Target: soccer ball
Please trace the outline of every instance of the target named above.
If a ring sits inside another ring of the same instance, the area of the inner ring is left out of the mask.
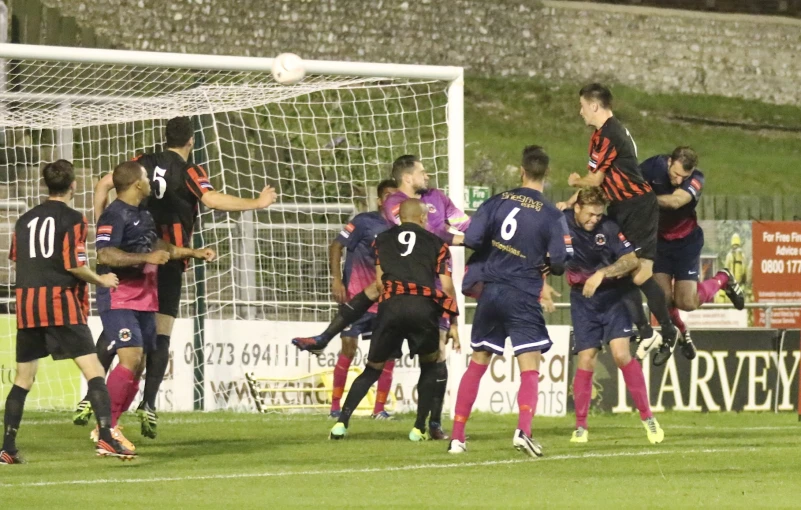
[[[305,76],[305,68],[302,59],[297,55],[290,53],[284,53],[279,55],[274,59],[272,69],[272,75],[275,81],[283,85],[290,85],[300,82]]]

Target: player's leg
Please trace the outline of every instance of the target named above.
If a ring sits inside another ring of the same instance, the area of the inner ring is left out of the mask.
[[[96,349],[97,357],[104,370],[104,379],[112,364],[115,354],[112,342],[103,330],[98,338],[96,345]],[[87,424],[91,418],[93,411],[88,392],[81,401],[77,404],[76,409],[73,415],[73,424],[83,426]]]
[[[513,440],[513,446],[518,450],[532,457],[539,457],[543,455],[543,450],[541,445],[531,437],[531,426],[538,402],[538,384],[539,372],[542,356],[540,350],[534,350],[516,355],[520,373],[520,383],[517,400],[519,410],[518,423]]]
[[[416,332],[414,339],[409,338],[410,350],[414,349],[413,344],[427,343],[429,347],[426,353],[418,356],[420,367],[420,373],[418,381],[418,403],[415,424],[409,435],[409,440],[417,442],[432,439],[431,435],[426,432],[426,422],[435,406],[439,393],[440,379],[447,376],[440,371],[439,352],[438,346],[439,336],[434,327],[428,332],[423,334],[431,337],[427,342],[421,339],[421,332]]]
[[[601,289],[591,298],[585,298],[582,293],[581,286],[572,289],[570,294],[571,312],[571,317],[573,325],[573,351],[577,356],[577,368],[573,381],[573,390],[576,418],[576,427],[571,438],[572,443],[586,443],[588,439],[588,427],[587,420],[592,394],[592,380],[598,352],[603,343],[604,325],[603,306],[610,298],[610,292]],[[628,330],[632,325],[629,320]]]
[[[444,405],[444,399],[447,392],[448,371],[447,366],[447,336],[450,325],[450,319],[440,318],[438,337],[438,356],[436,360],[437,365],[436,370],[438,375],[436,381],[437,385],[437,389],[433,399],[429,423],[429,436],[435,440],[447,440],[448,436],[443,430],[441,425],[442,413]]]
[[[369,391],[372,386],[379,378],[384,365],[384,361],[371,361],[368,356],[368,361],[362,373],[353,382],[343,405],[337,422],[332,429],[329,435],[329,439],[342,439],[346,434],[350,418]],[[377,349],[372,359],[377,359],[382,357]]]
[[[3,428],[4,433],[2,448],[0,452],[0,464],[16,464],[24,462],[17,449],[16,440],[22,417],[26,398],[34,382],[38,367],[38,358],[29,361],[17,363],[14,383],[6,398],[5,405]],[[19,355],[20,350],[18,346],[17,351]]]
[[[369,285],[365,290],[355,296],[348,302],[339,307],[337,315],[329,324],[325,331],[319,335],[312,337],[299,337],[292,339],[292,344],[301,350],[312,352],[314,354],[319,355],[336,335],[342,332],[351,324],[355,322],[364,315],[379,297],[379,289],[374,285]]]
[[[348,331],[347,337],[344,331],[341,337],[341,350],[334,368],[333,376],[332,400],[330,410],[330,418],[339,418],[341,407],[340,403],[345,387],[350,366],[352,361],[356,354],[358,339],[358,332],[354,331]],[[357,333],[354,337],[352,333]]]
[[[664,437],[664,433],[659,424],[651,412],[647,388],[640,363],[630,355],[629,342],[628,337],[612,339],[609,344],[615,363],[621,371],[627,388],[639,412],[643,424],[647,432],[647,437],[652,444],[660,443]]]
[[[377,382],[376,389],[376,397],[373,411],[371,418],[378,420],[389,420],[393,417],[384,409],[391,389],[393,378],[394,368],[396,363],[396,359],[390,359],[385,362],[382,373]]]
[[[590,348],[582,350],[577,353],[577,369],[573,381],[573,393],[576,418],[576,425],[570,441],[572,443],[584,443],[588,442],[588,426],[587,419],[592,396],[592,380],[598,352],[598,348]]]

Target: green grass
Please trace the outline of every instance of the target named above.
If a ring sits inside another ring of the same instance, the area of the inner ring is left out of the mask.
[[[706,193],[771,195],[785,193],[801,194],[801,187],[797,183],[797,163],[801,157],[801,133],[700,125],[670,120],[677,116],[696,117],[731,122],[765,125],[801,130],[801,108],[712,96],[652,94],[621,86],[614,86],[615,113],[629,129],[637,143],[641,160],[656,154],[669,152],[678,145],[691,145],[700,153],[700,165],[707,177]],[[467,77],[465,90],[466,184],[485,184],[503,187],[517,183],[517,173],[507,174],[504,170],[510,165],[517,167],[523,146],[535,143],[544,146],[552,158],[552,182],[555,187],[565,187],[569,172],[586,173],[587,150],[591,129],[586,127],[579,115],[578,85],[554,85],[531,79],[495,79]]]
[[[17,441],[29,464],[0,468],[0,494],[4,508],[55,508],[92,506],[96,503],[161,508],[248,508],[397,506],[423,508],[476,507],[579,507],[610,508],[745,507],[797,508],[801,467],[801,426],[793,414],[697,414],[667,413],[659,416],[667,437],[662,445],[649,446],[637,415],[590,416],[590,444],[569,445],[573,418],[535,418],[534,434],[546,447],[546,457],[531,461],[510,448],[517,417],[478,414],[468,423],[469,452],[461,456],[448,456],[444,442],[413,444],[404,438],[413,422],[409,416],[390,423],[354,418],[347,440],[336,443],[325,438],[332,423],[321,416],[268,416],[218,413],[163,416],[158,441],[140,439],[132,417],[125,417],[130,439],[135,441],[142,457],[131,463],[94,457],[87,438],[89,429],[74,427],[65,413],[28,413]]]

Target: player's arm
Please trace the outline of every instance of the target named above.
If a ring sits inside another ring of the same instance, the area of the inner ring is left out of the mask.
[[[573,187],[579,187],[579,188],[588,186],[593,187],[597,187],[601,185],[604,179],[604,173],[599,171],[595,171],[587,174],[586,176],[582,177],[577,173],[571,173],[568,179],[568,184]]]
[[[329,270],[332,277],[332,282],[331,289],[333,298],[337,303],[341,304],[346,301],[347,293],[342,278],[342,257],[344,250],[344,246],[335,238],[329,246]]]
[[[577,201],[579,192],[577,191],[566,201],[558,202],[554,205],[560,210],[563,211],[573,207]]]
[[[149,253],[132,253],[126,252],[116,247],[105,247],[97,250],[97,259],[98,263],[112,267],[127,267],[136,266],[147,263],[157,265],[162,265],[170,260],[170,253],[165,250],[155,250]]]
[[[206,260],[204,261],[209,262],[214,261],[216,254],[214,250],[210,248],[202,248],[196,249],[185,247],[179,247],[169,243],[161,239],[157,241],[156,249],[166,251],[169,253],[170,260],[181,260],[190,258]]]
[[[99,275],[86,264],[87,259],[86,252],[86,238],[88,229],[86,217],[82,217],[80,221],[68,226],[62,242],[62,252],[64,259],[64,268],[73,275],[81,280],[93,285],[110,288],[117,288],[119,282],[117,277],[114,273],[110,273],[103,275]],[[12,255],[16,258],[16,234],[12,241]],[[76,231],[75,227],[79,227]]]
[[[112,176],[113,176],[112,172],[109,172],[99,180],[94,189],[93,208],[95,220],[99,219],[108,202],[109,192],[114,188]]]
[[[464,244],[464,233],[468,228],[471,222],[471,218],[462,210],[453,204],[450,198],[446,196],[446,217],[450,225],[463,234],[455,234],[450,240],[450,244],[453,246],[459,246]]]
[[[618,226],[612,222],[606,222],[603,227],[607,240],[606,249],[611,250],[616,258],[614,263],[598,270],[586,281],[582,292],[584,296],[588,298],[593,296],[598,288],[606,278],[614,279],[628,275],[637,271],[640,266],[640,262],[634,251],[634,247],[620,231]]]
[[[693,199],[692,194],[681,188],[677,188],[672,194],[666,195],[658,195],[657,198],[660,208],[667,209],[678,209],[690,203]]]
[[[474,250],[480,250],[484,245],[492,234],[489,230],[492,224],[492,217],[494,214],[496,200],[491,199],[481,204],[474,214],[464,232],[464,245]]]
[[[573,253],[572,242],[567,225],[565,215],[560,213],[558,218],[550,222],[550,229],[548,241],[547,264],[550,274],[557,276],[564,274],[568,260],[572,257]]]
[[[264,209],[273,204],[277,199],[277,192],[270,186],[265,186],[258,197],[253,199],[239,197],[219,192],[213,189],[205,169],[197,164],[186,169],[184,173],[184,183],[189,190],[193,194],[207,207],[217,210],[229,212]]]
[[[101,276],[87,266],[84,265],[68,270],[70,273],[81,280],[90,284],[102,287],[117,289],[119,282],[117,275],[113,273],[108,273]]]
[[[568,184],[573,187],[580,187],[591,186],[596,187],[601,185],[605,177],[606,172],[610,169],[613,162],[617,157],[617,150],[611,139],[601,135],[598,141],[590,149],[590,158],[588,162],[588,168],[589,172],[586,176],[582,177],[577,173],[572,173],[568,179]]]

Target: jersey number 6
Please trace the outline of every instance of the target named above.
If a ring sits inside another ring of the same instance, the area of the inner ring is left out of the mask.
[[[518,224],[514,217],[519,213],[520,209],[519,207],[515,207],[507,216],[504,221],[501,227],[501,237],[507,241],[511,240],[516,232]]]
[[[401,253],[401,256],[408,256],[412,251],[414,247],[416,240],[416,232],[406,231],[399,234],[398,239],[399,242],[408,247],[404,253]]]

